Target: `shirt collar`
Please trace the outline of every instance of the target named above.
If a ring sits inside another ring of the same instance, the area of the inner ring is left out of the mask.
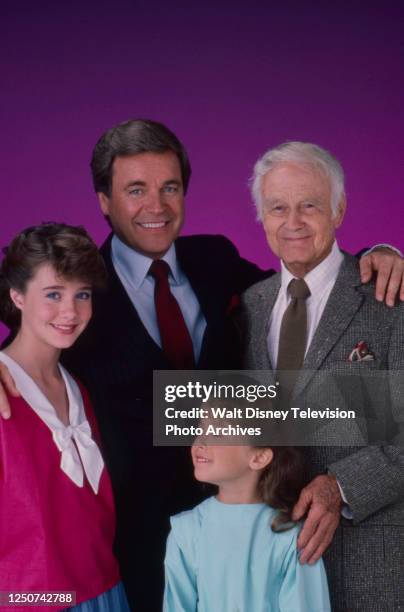
[[[0,352],[0,360],[7,366],[22,397],[52,433],[53,440],[61,454],[60,468],[77,486],[82,487],[84,483],[84,472],[93,490],[97,495],[101,475],[104,468],[104,463],[98,447],[92,438],[91,429],[85,414],[83,402],[80,390],[77,384],[67,371],[59,363],[59,368],[65,384],[69,406],[69,425],[67,426],[59,419],[54,408],[42,391],[20,365],[4,352]]]
[[[120,272],[125,278],[125,280],[133,286],[136,291],[140,288],[148,274],[153,259],[142,254],[125,244],[114,234],[112,240],[111,247],[112,259],[114,266],[117,266]],[[176,253],[175,245],[173,242],[162,258],[170,266],[171,274],[174,280],[175,284],[180,284],[182,280],[182,272],[178,264]]]
[[[327,257],[304,277],[304,279],[310,289],[311,295],[319,295],[324,291],[330,283],[334,283],[337,277],[341,265],[344,258],[339,248],[336,240],[335,239],[331,251]],[[286,267],[282,260],[281,262],[281,290],[286,298],[288,297],[287,292],[288,285],[292,279],[296,278]]]

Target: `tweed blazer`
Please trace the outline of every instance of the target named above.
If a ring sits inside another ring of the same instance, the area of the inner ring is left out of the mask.
[[[309,477],[328,471],[336,475],[353,512],[353,520],[342,519],[331,544],[324,556],[329,584],[333,612],[396,612],[404,610],[404,382],[404,304],[389,308],[374,299],[374,286],[361,286],[357,260],[346,254],[344,261],[306,356],[295,389],[295,397],[314,384],[316,371],[369,373],[369,369],[388,370],[393,379],[388,390],[388,400],[373,422],[373,431],[368,431],[368,441],[357,446],[314,446],[307,448]],[[239,322],[241,334],[243,365],[246,369],[265,370],[271,382],[275,379],[267,348],[267,339],[271,315],[280,287],[280,273],[252,286],[243,294]],[[348,362],[348,355],[359,341],[365,341],[374,354],[374,361]],[[365,410],[370,399],[363,391],[366,387],[358,384],[355,390],[355,401]]]
[[[339,447],[313,447],[310,453],[312,473],[323,472],[327,469],[336,475],[350,504],[355,522],[360,522],[366,519],[376,522],[392,521],[396,524],[404,524],[404,377],[399,373],[404,371],[404,304],[390,308],[374,299],[374,286],[361,286],[358,262],[355,258],[345,254],[344,261],[304,361],[303,367],[296,384],[295,395],[301,394],[310,384],[317,370],[325,370],[342,374],[346,372],[368,373],[372,370],[389,370],[394,372],[394,382],[389,390],[388,414],[376,415],[377,437],[373,436],[377,444]],[[267,348],[267,339],[271,314],[280,288],[280,273],[256,284],[247,290],[242,297],[243,366],[250,369],[267,370],[274,376]],[[348,362],[348,356],[357,343],[364,340],[374,353],[374,361]],[[369,399],[358,389],[354,400],[362,401],[364,410]]]

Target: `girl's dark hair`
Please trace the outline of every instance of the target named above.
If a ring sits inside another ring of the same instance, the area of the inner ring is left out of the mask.
[[[10,297],[10,289],[14,289],[24,294],[27,284],[34,276],[38,267],[44,264],[50,264],[60,276],[69,279],[79,279],[95,288],[101,288],[105,286],[107,277],[103,260],[95,244],[84,228],[80,226],[71,226],[59,223],[43,223],[43,224],[27,228],[16,236],[8,247],[2,249],[5,255],[0,268],[0,318],[13,332],[19,328],[21,319],[20,312],[13,303]]]
[[[293,508],[299,497],[301,491],[307,481],[303,451],[296,447],[284,446],[271,447],[273,454],[273,458],[271,462],[262,472],[258,484],[259,492],[263,502],[279,511],[272,522],[271,527],[273,531],[284,531],[294,526],[291,515]]]

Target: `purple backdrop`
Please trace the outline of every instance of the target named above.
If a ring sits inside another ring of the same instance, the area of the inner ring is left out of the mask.
[[[281,7],[271,1],[227,2],[156,2],[152,0],[100,2],[0,4],[2,116],[2,216],[0,244],[4,245],[22,227],[49,219],[84,224],[100,243],[108,232],[92,190],[88,165],[92,147],[103,131],[116,123],[135,116],[161,120],[174,130],[187,146],[194,169],[187,201],[187,217],[184,233],[224,233],[236,243],[242,254],[265,266],[276,264],[268,251],[259,225],[255,222],[247,185],[254,161],[267,148],[289,139],[309,140],[330,149],[342,162],[347,174],[348,213],[340,235],[340,244],[350,250],[382,240],[403,247],[402,190],[403,150],[403,3],[390,1],[337,3],[284,1]]]

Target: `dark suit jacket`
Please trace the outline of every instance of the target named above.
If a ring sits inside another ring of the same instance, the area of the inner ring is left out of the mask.
[[[99,423],[107,463],[112,478],[117,508],[117,552],[125,584],[133,609],[143,612],[160,610],[163,585],[163,561],[166,537],[169,529],[169,516],[198,503],[204,494],[193,480],[189,449],[152,447],[152,377],[154,369],[170,369],[170,364],[144,327],[113,267],[110,254],[111,235],[101,249],[109,274],[109,282],[107,292],[94,295],[94,315],[88,327],[72,349],[63,354],[63,364],[85,384],[90,393]],[[179,263],[191,283],[207,322],[198,368],[205,369],[228,368],[232,365],[226,342],[226,315],[233,296],[269,274],[241,258],[233,244],[223,236],[200,236],[180,237],[176,242],[176,250]]]
[[[374,299],[374,286],[361,286],[357,260],[346,255],[307,354],[295,388],[295,398],[316,381],[315,372],[320,370],[337,376],[356,375],[355,386],[351,388],[355,395],[349,398],[349,408],[364,412],[371,406],[374,410],[373,418],[369,420],[363,446],[339,446],[341,438],[335,438],[336,430],[324,428],[324,435],[333,436],[326,441],[334,446],[313,446],[307,450],[311,477],[328,470],[335,474],[343,489],[353,513],[353,520],[343,520],[324,559],[330,584],[333,611],[340,612],[379,612],[404,610],[404,448],[404,303],[389,308]],[[280,274],[251,287],[242,298],[240,320],[244,349],[244,368],[268,371],[269,378],[273,375],[267,348],[267,338],[271,313],[280,288]],[[381,397],[369,397],[361,380],[369,376],[372,370],[389,372],[383,380],[389,384],[375,391]],[[374,361],[348,362],[348,355],[359,341],[365,341],[374,353]],[[346,436],[357,435],[353,424]]]

